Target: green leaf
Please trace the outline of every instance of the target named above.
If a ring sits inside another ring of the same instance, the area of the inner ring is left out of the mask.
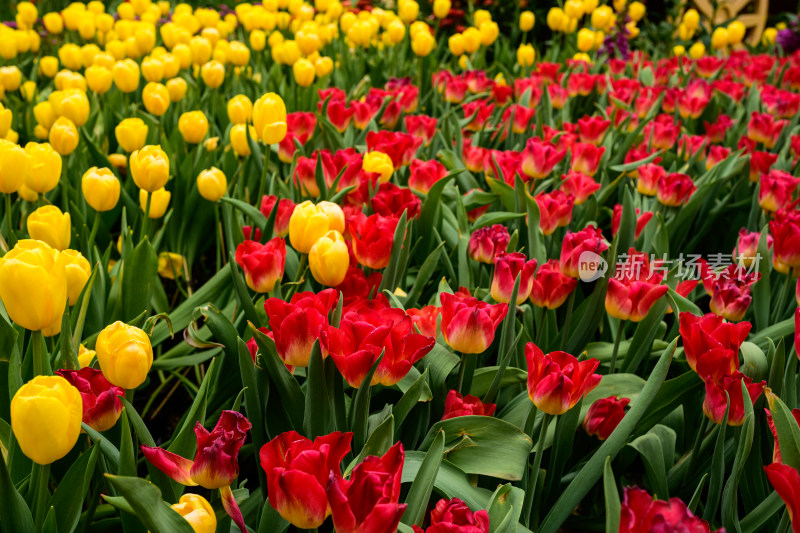
[[[304,414],[303,407],[305,403],[304,396],[297,382],[278,355],[273,340],[250,324],[250,328],[259,349],[265,367],[276,387],[278,396],[281,400],[281,405],[295,428],[300,430],[303,426],[303,420]]]
[[[4,495],[0,499],[0,525],[2,530],[17,533],[34,533],[34,524],[31,512],[24,500],[17,490],[12,481],[7,468],[5,460],[0,457],[0,492]]]
[[[240,305],[242,308],[248,321],[257,325],[261,325],[261,321],[257,313],[249,294],[248,289],[243,278],[239,270],[239,266],[235,259],[235,254],[229,253],[229,266],[235,292]]]
[[[519,219],[525,216],[525,213],[499,212],[490,212],[482,215],[473,223],[472,230],[474,231],[478,229],[496,224],[501,224],[513,220]]]
[[[88,434],[92,441],[98,443],[104,455],[110,462],[110,467],[115,470],[119,468],[120,455],[119,451],[108,439],[85,423],[82,423],[83,430]]]
[[[471,474],[480,474],[513,481],[521,480],[533,443],[531,438],[514,425],[498,418],[482,416],[463,416],[437,422],[430,430],[420,447],[422,449],[432,445],[435,439],[443,432],[445,436],[447,459],[462,470]]]
[[[763,530],[762,528],[772,516],[784,508],[784,502],[776,491],[772,491],[769,496],[765,499],[752,511],[748,515],[744,517],[740,524],[742,533],[755,533]]]
[[[79,458],[73,463],[58,485],[50,501],[50,505],[55,509],[55,513],[61,532],[69,532],[73,531],[79,520],[84,502],[100,451],[100,447],[95,443],[90,449],[81,454]]]
[[[404,211],[399,220],[394,231],[392,248],[389,263],[384,271],[381,284],[378,290],[382,291],[386,289],[393,292],[397,286],[398,265],[401,251],[404,247],[405,243],[407,224],[407,211]],[[399,273],[404,275],[404,272]]]
[[[769,273],[769,253],[767,240],[769,233],[769,227],[765,226],[761,232],[757,248],[757,253],[761,258],[757,265],[761,278],[752,286],[753,300],[753,307],[756,325],[756,330],[761,331],[769,325],[769,315],[771,307],[770,301],[771,295]]]
[[[737,437],[738,443],[731,474],[726,482],[723,490],[721,511],[723,525],[730,531],[741,531],[740,523],[738,515],[738,487],[745,464],[753,443],[754,429],[755,424],[753,406],[749,399],[749,394],[743,379],[741,385],[743,391],[745,418],[742,428]]]
[[[489,533],[516,533],[524,497],[524,491],[508,483],[498,487],[492,495],[487,509],[489,516]]]
[[[225,196],[220,199],[222,201],[232,205],[238,209],[253,221],[253,225],[263,230],[266,226],[267,222],[267,217],[257,208],[243,201],[226,196]]]
[[[388,451],[395,442],[394,435],[394,417],[390,415],[379,425],[373,430],[357,457],[348,466],[344,475],[347,476],[357,464],[361,462],[368,456],[382,456]]]
[[[262,409],[262,404],[257,383],[255,369],[249,350],[246,344],[242,339],[238,339],[238,359],[240,372],[242,379],[242,384],[245,389],[244,397],[246,414],[252,425],[251,435],[253,439],[253,443],[256,450],[260,450],[266,442],[267,437],[264,425],[264,417]]]
[[[432,234],[428,229],[439,227],[436,221],[440,206],[440,202],[443,190],[447,185],[455,176],[457,172],[450,172],[448,175],[434,183],[422,204],[420,215],[418,221],[418,227],[426,229],[422,232],[423,244],[423,250],[429,250]]]
[[[783,401],[769,391],[767,391],[767,398],[778,438],[779,447],[781,452],[782,463],[800,470],[800,428],[791,411]]]
[[[717,429],[717,436],[711,463],[711,474],[708,492],[705,509],[703,516],[705,520],[709,521],[715,518],[722,490],[722,485],[725,474],[725,455],[724,451],[726,430],[728,425],[728,420],[730,409],[730,399],[726,391],[726,410],[722,422]]]
[[[515,337],[516,315],[516,305],[509,305],[507,313],[502,325],[500,341],[500,350],[498,356],[499,365],[494,377],[483,399],[483,403],[493,403],[502,382],[504,374],[511,358],[515,353],[515,348],[514,343]],[[521,281],[522,274],[521,273],[516,277],[509,302],[516,302]]]
[[[208,389],[216,366],[216,359],[209,366],[192,404],[184,417],[183,425],[177,433],[168,448],[168,451],[175,453],[184,457],[191,457],[196,447],[196,437],[194,432],[194,428],[197,422],[204,423],[206,411]]]
[[[305,399],[304,424],[304,434],[312,440],[325,434],[327,426],[328,396],[325,385],[325,379],[320,341],[318,340],[314,343],[309,360],[309,365],[306,370],[307,384]]]
[[[107,480],[127,502],[135,512],[135,516],[146,526],[151,533],[193,533],[193,529],[189,522],[162,500],[160,490],[154,485],[143,479],[132,477],[114,476],[106,473]]]
[[[611,458],[606,456],[603,472],[603,483],[605,500],[606,528],[606,532],[617,532],[619,529],[621,507],[619,495],[615,479],[611,466]]]
[[[128,321],[141,313],[150,309],[150,303],[155,283],[158,283],[158,259],[155,251],[146,237],[135,247],[132,257],[124,259],[122,269],[122,321]]]
[[[392,409],[393,415],[397,429],[396,437],[399,438],[399,429],[406,417],[417,403],[423,401],[423,396],[427,383],[428,373],[427,368],[406,391]]]
[[[385,347],[365,376],[356,392],[351,409],[350,416],[350,426],[353,432],[353,445],[354,449],[359,449],[364,445],[367,435],[367,427],[369,415],[370,392],[372,379],[375,372],[385,354]]]
[[[654,494],[658,499],[669,500],[669,489],[667,479],[667,471],[673,464],[675,444],[677,436],[674,430],[660,424],[655,426],[647,433],[632,441],[629,445],[641,455]]]
[[[625,445],[627,440],[641,418],[646,412],[662,385],[667,374],[678,339],[676,337],[663,352],[636,401],[632,403],[631,408],[611,435],[603,443],[578,472],[545,517],[537,533],[555,533],[588,493],[603,474],[604,464],[607,457],[613,459]]]
[[[421,464],[412,483],[405,501],[407,507],[400,521],[407,525],[421,525],[423,521],[428,504],[443,457],[445,438],[445,431],[441,431],[434,439]],[[404,464],[404,475],[406,469]]]

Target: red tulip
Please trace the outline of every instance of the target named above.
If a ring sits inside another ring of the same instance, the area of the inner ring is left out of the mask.
[[[405,311],[411,319],[413,324],[422,335],[429,337],[436,338],[437,334],[437,320],[440,314],[441,308],[431,305],[429,305],[419,309],[410,308]]]
[[[726,133],[736,124],[728,115],[720,114],[712,125],[704,120],[704,129],[707,137],[711,143],[723,143]]]
[[[735,278],[731,279],[719,279],[714,282],[713,293],[709,305],[711,311],[720,316],[731,321],[738,321],[742,320],[752,300],[750,285],[754,282],[741,278]]]
[[[505,252],[510,241],[510,235],[507,228],[499,223],[490,227],[484,227],[477,230],[470,236],[468,247],[468,253],[471,258],[476,261],[493,265],[496,257],[499,253]]]
[[[481,510],[474,512],[461,500],[457,498],[448,499],[441,499],[430,513],[430,524],[426,530],[416,525],[412,526],[415,533],[489,533],[490,520],[487,510]]]
[[[656,119],[645,127],[645,140],[650,142],[652,148],[663,150],[668,150],[672,149],[676,142],[680,131],[680,126],[675,124],[671,115],[659,115]],[[660,117],[666,117],[664,120]]]
[[[464,139],[462,154],[465,167],[472,172],[483,172],[485,167],[484,162],[489,151],[487,149],[477,146],[473,146],[470,139]]]
[[[653,149],[652,152],[644,142],[638,146],[632,147],[625,156],[624,163],[628,164],[640,161],[647,158],[658,150]],[[631,178],[638,179],[639,176],[638,169],[645,165],[640,165],[640,166],[632,169],[627,173]],[[657,164],[661,162],[661,157],[655,157],[650,164]],[[653,183],[653,192],[648,195],[655,195],[655,186],[657,183],[657,178]]]
[[[773,247],[773,265],[775,269],[783,273],[788,273],[790,268],[795,268],[800,267],[800,211],[781,209],[776,214],[775,219],[769,222],[769,231],[774,240]]]
[[[562,243],[560,259],[559,263],[562,273],[576,279],[580,277],[580,259],[582,254],[589,252],[599,255],[604,251],[608,249],[608,245],[603,238],[602,231],[593,225],[590,225],[578,232],[567,232]]]
[[[768,425],[773,437],[774,442],[773,453],[773,462],[778,464],[782,462],[778,436],[772,415],[770,410],[765,408],[766,417]],[[798,425],[800,425],[800,409],[794,408],[791,412],[793,417]],[[770,397],[768,394],[768,400]]]
[[[446,420],[452,418],[463,416],[493,416],[497,405],[490,403],[483,403],[478,397],[468,394],[463,396],[455,390],[450,390],[447,395],[445,402],[444,413],[441,420]]]
[[[679,93],[677,101],[677,107],[682,118],[689,118],[698,119],[710,101],[712,95],[711,88],[701,81],[697,80],[689,84],[687,88]]]
[[[239,244],[236,251],[235,259],[245,273],[245,280],[249,288],[260,293],[267,293],[272,291],[276,283],[282,279],[284,272],[286,253],[285,240],[280,237],[276,237],[264,244],[251,240],[246,240]]]
[[[341,462],[345,455],[350,452],[352,433],[336,432],[316,438],[313,442],[293,431],[280,434],[260,449],[260,464],[266,473],[267,481],[267,493],[270,505],[285,519],[299,528],[310,529],[319,527],[331,513],[331,509],[326,492],[331,476],[341,477]]]
[[[297,367],[307,367],[311,352],[314,344],[324,327],[328,326],[328,316],[331,309],[335,307],[338,297],[338,291],[334,289],[326,289],[317,294],[306,292],[296,294],[292,297],[290,303],[278,298],[268,298],[265,302],[265,308],[269,321],[269,327],[273,333],[277,352],[284,363]]]
[[[476,298],[459,294],[442,293],[441,298],[441,313],[442,317],[441,329],[446,342],[453,349],[464,354],[477,354],[485,352],[493,341],[497,327],[506,315],[509,306],[503,303],[491,305]]]
[[[390,182],[386,182],[381,184],[374,196],[370,199],[370,204],[374,212],[385,217],[398,218],[406,211],[408,220],[415,218],[419,215],[421,207],[421,200],[413,193],[411,189],[399,187]]]
[[[424,115],[407,115],[404,120],[407,133],[408,133],[419,139],[422,139],[425,146],[429,145],[435,134],[437,123],[437,118]]]
[[[474,102],[465,103],[462,108],[464,115],[464,119],[470,119],[466,126],[466,129],[472,131],[480,131],[485,128],[494,111],[494,104],[489,104],[487,105],[485,101],[472,101]]]
[[[394,445],[381,457],[369,456],[354,467],[349,481],[332,473],[326,491],[332,513],[333,524],[337,533],[382,533],[396,530],[407,504],[399,504],[404,454],[403,445],[399,442]]]
[[[638,167],[637,190],[640,194],[651,196],[657,195],[658,185],[662,178],[666,177],[666,172],[663,167],[652,163],[648,163]]]
[[[385,153],[391,158],[395,169],[397,169],[404,165],[409,165],[414,158],[418,148],[422,145],[422,140],[406,133],[381,130],[377,132],[371,131],[366,135],[367,152],[378,151]]]
[[[321,334],[321,341],[340,372],[350,386],[358,389],[371,367],[383,351],[383,357],[375,372],[370,384],[394,385],[407,375],[413,364],[421,359],[434,347],[435,339],[416,333],[413,327],[412,319],[399,309],[387,308],[376,311],[365,308],[358,311],[349,311],[343,315],[338,328],[329,325]]]
[[[605,302],[606,311],[612,316],[621,320],[641,321],[648,313],[657,300],[661,298],[668,290],[667,285],[661,285],[662,274],[654,271],[655,265],[651,266],[645,255],[631,248],[628,253],[628,257],[617,265],[617,272],[613,278],[609,279]]]
[[[357,109],[357,105],[352,105],[348,107],[344,100],[334,100],[327,103],[326,114],[328,120],[340,133],[344,133],[349,126]]]
[[[578,401],[600,383],[601,376],[593,373],[599,367],[599,361],[593,358],[581,362],[575,357],[563,351],[555,351],[545,355],[541,349],[530,341],[525,348],[525,354],[528,368],[527,387],[529,398],[539,410],[551,415],[558,415],[563,414],[576,405]]]
[[[511,121],[513,133],[522,134],[526,132],[531,121],[535,114],[535,109],[517,104],[509,105],[504,112],[501,122],[504,125]],[[503,125],[503,133],[507,130]]]
[[[709,170],[719,163],[725,160],[731,153],[731,149],[729,148],[717,145],[714,145],[709,147],[708,153],[705,164],[706,169]]]
[[[381,269],[389,265],[394,239],[394,233],[399,220],[395,217],[388,217],[377,214],[372,215],[368,217],[362,213],[359,213],[348,220],[348,229],[352,239],[353,252],[359,264],[374,269]]]
[[[749,178],[751,182],[756,182],[761,175],[764,174],[769,173],[772,166],[777,160],[779,154],[763,151],[754,151],[750,154],[749,171]]]
[[[527,299],[532,288],[533,278],[537,263],[535,259],[527,260],[525,254],[517,252],[507,254],[501,251],[495,258],[495,266],[493,279],[491,287],[491,293],[493,300],[509,304],[517,276],[521,276],[516,302],[518,306]]]
[[[596,400],[590,407],[585,416],[583,423],[583,427],[587,434],[595,436],[602,440],[606,440],[616,428],[623,418],[625,414],[625,408],[630,402],[630,398],[617,398],[617,396],[608,397]]]
[[[553,258],[539,268],[534,277],[531,288],[530,297],[532,303],[538,307],[544,307],[550,309],[555,309],[561,306],[566,300],[569,295],[577,286],[577,279],[568,276],[562,273],[558,261]]]
[[[657,199],[663,205],[676,207],[686,204],[696,188],[692,180],[688,175],[680,173],[672,173],[660,178],[657,187]]]
[[[571,170],[579,172],[587,175],[592,176],[597,172],[599,165],[605,151],[605,147],[598,147],[592,144],[580,142],[572,146],[572,157]]]
[[[291,199],[285,198],[279,199],[273,195],[268,196],[266,194],[262,199],[260,209],[261,213],[268,219],[277,201],[278,209],[275,221],[274,230],[277,235],[283,237],[287,235],[289,230],[289,221],[296,205]]]
[[[508,185],[513,187],[515,183],[517,174],[523,179],[527,178],[522,174],[521,167],[521,154],[514,151],[508,151],[491,150],[486,153],[488,160],[484,164],[487,179],[488,178],[502,180]]]
[[[800,182],[800,178],[796,178],[787,172],[779,170],[772,170],[767,173],[761,175],[758,200],[759,204],[765,211],[774,212],[787,208],[792,201],[796,190]]]
[[[604,137],[607,131],[610,126],[611,122],[599,116],[585,116],[577,121],[580,140],[584,143],[589,143],[598,146],[602,143]]]
[[[65,369],[57,370],[56,374],[64,378],[79,391],[82,399],[83,412],[82,421],[98,432],[106,431],[115,425],[121,414],[123,406],[118,396],[125,396],[124,389],[111,384],[99,369],[85,367],[78,370],[71,370]]]
[[[433,185],[447,175],[447,170],[445,166],[436,160],[423,161],[416,159],[411,162],[410,169],[410,174],[408,182],[408,186],[414,191],[427,194]]]
[[[732,253],[732,258],[735,263],[741,263],[744,267],[749,268],[755,259],[758,252],[758,245],[760,238],[760,232],[750,232],[745,228],[741,228],[738,234],[737,243]],[[768,249],[772,249],[773,245],[773,239],[771,235],[767,234],[767,245]]]
[[[761,143],[766,149],[772,149],[777,141],[784,127],[789,122],[786,120],[780,120],[776,121],[774,117],[768,113],[761,113],[753,111],[749,119],[747,137],[754,142]]]
[[[316,114],[309,112],[294,112],[287,114],[287,135],[279,144],[279,157],[282,162],[287,163],[291,163],[294,154],[296,150],[295,140],[299,141],[302,146],[311,138],[316,127]]]
[[[573,72],[569,77],[567,86],[570,96],[574,97],[578,95],[587,96],[594,90],[598,77],[594,75],[580,72]]]
[[[800,516],[800,493],[798,493],[798,487],[800,487],[800,474],[797,469],[788,465],[777,463],[773,463],[764,467],[768,479],[770,483],[784,502],[787,508],[792,525],[792,529],[793,533],[800,533],[800,520],[795,521],[794,516]]]
[[[739,366],[738,352],[750,331],[751,325],[748,321],[735,324],[723,321],[722,317],[709,313],[699,317],[688,312],[680,312],[679,317],[679,332],[683,342],[685,356],[690,367],[700,375],[704,381],[710,373],[718,376],[732,374]]]
[[[539,179],[547,177],[553,170],[556,165],[566,156],[566,150],[559,150],[551,143],[542,141],[535,136],[527,141],[526,146],[522,153],[521,165],[521,169],[524,174],[530,178]]]
[[[625,487],[621,509],[619,533],[670,532],[711,533],[711,529],[708,523],[692,513],[683,501],[678,498],[672,498],[668,501],[657,500],[644,490],[633,487]],[[719,529],[714,533],[724,533],[724,529]]]
[[[561,190],[565,193],[575,198],[575,205],[581,205],[602,186],[591,177],[576,171],[571,171],[566,175],[562,176],[562,180]]]
[[[564,194],[561,190],[556,190],[549,193],[543,193],[537,194],[534,198],[538,206],[540,215],[539,224],[542,231],[545,236],[552,234],[559,227],[564,227],[570,223],[572,216],[572,212],[574,205],[574,199],[572,195]]]
[[[745,414],[741,384],[743,380],[749,395],[749,401],[754,404],[763,391],[767,382],[753,383],[752,379],[744,375],[737,370],[730,375],[723,377],[718,381],[711,379],[706,380],[705,385],[706,394],[702,410],[711,421],[717,424],[722,424],[728,402],[725,395],[726,391],[730,400],[728,419],[728,426],[738,426],[743,425]]]
[[[648,211],[643,213],[642,214],[640,209],[636,208],[635,212],[637,217],[635,233],[635,239],[638,239],[644,229],[653,217],[653,212]],[[615,204],[612,215],[611,226],[612,237],[618,233],[621,220],[623,207],[622,204]]]
[[[336,290],[341,292],[343,296],[343,303],[345,307],[358,300],[367,299],[375,297],[379,286],[382,280],[382,276],[380,272],[372,272],[368,278],[360,268],[350,265],[343,281],[340,285],[336,286]]]
[[[725,62],[725,60],[715,56],[705,55],[695,61],[695,66],[697,70],[698,74],[706,78],[709,78],[713,76],[721,69]]]

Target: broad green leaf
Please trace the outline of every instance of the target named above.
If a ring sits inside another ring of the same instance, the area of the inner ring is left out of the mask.
[[[162,500],[161,493],[157,487],[141,478],[106,475],[107,480],[127,502],[135,512],[135,516],[146,526],[151,533],[193,533],[193,528],[186,519],[170,508],[168,504]]]
[[[134,248],[132,257],[124,259],[122,267],[122,320],[127,321],[137,316],[144,310],[149,310],[151,298],[154,288],[154,284],[159,282],[157,273],[158,269],[158,259],[156,253],[146,237]]]
[[[604,465],[603,480],[606,520],[606,531],[611,532],[618,532],[619,526],[621,507],[620,500],[616,482],[611,466],[611,461],[610,457],[606,457]]]
[[[421,525],[423,521],[443,457],[445,441],[445,431],[440,431],[431,444],[414,478],[405,501],[407,507],[401,519],[402,523],[409,525]],[[406,465],[404,464],[404,475],[406,471]]]

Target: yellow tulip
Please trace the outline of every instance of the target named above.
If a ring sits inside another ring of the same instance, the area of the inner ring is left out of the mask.
[[[108,91],[111,87],[113,80],[112,72],[109,69],[99,65],[93,65],[88,67],[85,72],[87,84],[90,90],[97,94],[103,94]]]
[[[230,139],[232,147],[237,156],[242,157],[250,156],[251,152],[249,142],[246,136],[248,131],[253,140],[257,142],[258,140],[258,136],[254,127],[250,125],[240,124],[235,124],[230,131]]]
[[[419,12],[419,6],[417,2],[413,0],[401,0],[398,4],[398,16],[407,24],[417,19]]]
[[[643,18],[646,12],[646,8],[644,4],[638,1],[633,1],[628,7],[628,14],[632,21],[637,22]]]
[[[68,248],[71,238],[71,225],[69,213],[62,213],[60,209],[53,205],[47,205],[38,208],[28,216],[26,224],[30,238],[44,242],[56,250],[63,250]]]
[[[232,41],[230,43],[227,55],[228,60],[235,66],[244,66],[248,64],[250,60],[250,50],[242,43],[238,41]]]
[[[578,49],[582,52],[587,52],[591,50],[594,46],[596,41],[594,32],[587,28],[583,28],[578,31],[577,36],[577,45]]]
[[[491,21],[487,21],[482,23],[479,28],[479,31],[481,35],[481,43],[485,46],[489,46],[493,44],[499,35],[499,27],[496,22]]]
[[[67,68],[71,70],[78,70],[83,67],[80,48],[77,44],[71,43],[65,43],[58,49],[58,57],[62,64]]]
[[[287,115],[285,103],[280,96],[274,93],[266,93],[255,102],[253,109],[253,123],[260,138],[265,144],[277,144],[285,138],[287,131],[286,115]]]
[[[177,512],[188,521],[195,533],[214,533],[217,527],[217,523],[214,510],[206,499],[199,495],[189,493],[181,496],[178,503],[171,505],[171,508]]]
[[[250,45],[253,51],[259,52],[265,49],[266,43],[266,36],[264,32],[260,30],[255,30],[250,33],[249,39]]]
[[[683,56],[686,52],[685,47],[681,45],[675,45],[673,48],[673,54],[676,56]]]
[[[534,64],[535,58],[535,50],[531,44],[521,44],[517,51],[517,60],[520,66],[526,67],[530,67]]]
[[[432,34],[428,30],[417,33],[413,39],[412,37],[411,45],[413,53],[420,57],[425,57],[431,53],[435,46],[436,42]]]
[[[149,145],[131,153],[129,162],[133,179],[137,186],[149,192],[154,192],[164,187],[169,177],[169,160],[165,152],[161,149],[160,145]]]
[[[67,284],[67,292],[69,305],[74,306],[91,274],[91,268],[89,263],[81,253],[75,250],[68,249],[63,251],[59,255],[59,260],[64,265]]]
[[[373,151],[366,154],[363,159],[362,169],[366,172],[374,172],[379,174],[379,182],[382,183],[389,181],[394,171],[393,163],[390,157],[385,153],[378,151]]]
[[[477,51],[480,46],[481,42],[481,36],[480,32],[477,28],[473,27],[469,27],[461,33],[464,39],[464,50],[467,54],[471,54]]]
[[[475,27],[479,27],[484,22],[492,20],[491,15],[488,11],[483,9],[479,9],[474,12],[473,16],[473,20]]]
[[[103,329],[97,337],[96,346],[97,358],[101,369],[106,378],[113,384],[126,389],[135,389],[145,381],[153,361],[153,354],[150,339],[144,331],[136,327],[118,321]]]
[[[452,34],[448,39],[448,47],[452,55],[459,56],[464,53],[464,38],[462,34]]]
[[[120,182],[109,168],[99,168],[95,166],[86,171],[83,175],[81,185],[83,194],[86,201],[95,211],[100,212],[108,211],[112,209],[117,205],[120,194]]]
[[[525,32],[530,31],[534,27],[535,21],[535,16],[533,12],[529,11],[523,11],[520,15],[519,26],[521,31]]]
[[[693,31],[698,27],[699,23],[699,13],[693,8],[686,11],[683,16],[682,22],[689,30]]]
[[[67,284],[63,263],[57,260],[58,252],[43,242],[30,239],[18,241],[15,247],[0,259],[0,298],[11,320],[22,327],[32,331],[43,330],[61,318],[67,301]]]
[[[225,76],[225,68],[223,64],[216,60],[212,60],[204,64],[201,68],[201,76],[207,87],[214,88],[218,88],[223,83]]]
[[[96,356],[96,352],[93,350],[88,350],[83,344],[79,344],[78,361],[81,369],[90,366],[92,362]]]
[[[728,44],[733,46],[737,45],[741,43],[743,39],[745,34],[746,28],[744,24],[737,19],[729,24],[727,28],[728,38]]]
[[[61,98],[58,99],[58,105],[53,107],[56,115],[68,117],[77,127],[83,126],[88,119],[90,110],[89,105],[89,101],[85,93],[77,89],[67,89],[62,92]]]
[[[711,38],[711,44],[712,48],[719,50],[727,47],[728,43],[728,33],[726,29],[721,27],[717,27],[713,32]]]
[[[316,73],[315,69],[312,63],[306,59],[300,59],[294,63],[292,68],[295,81],[300,87],[307,87],[313,84]]]
[[[141,72],[146,81],[151,82],[160,82],[164,76],[164,65],[160,59],[150,56],[144,58],[141,64]]]
[[[349,267],[349,253],[343,237],[337,230],[331,230],[317,240],[311,248],[308,257],[310,269],[315,280],[324,285],[334,287],[342,283]]]
[[[147,110],[152,114],[160,117],[166,112],[170,104],[171,100],[170,94],[166,86],[160,83],[150,82],[144,88],[142,94],[142,99]]]
[[[770,45],[774,44],[776,39],[778,29],[774,27],[769,27],[764,30],[762,37],[762,43],[766,45]]]
[[[702,57],[705,53],[705,46],[702,42],[698,41],[691,46],[689,50],[689,56],[693,59],[698,59]]]
[[[38,464],[47,465],[67,455],[76,444],[80,434],[83,413],[81,393],[62,376],[36,376],[17,390],[10,404],[11,426],[16,440],[25,455]]]
[[[317,77],[321,78],[331,73],[333,69],[334,65],[332,58],[325,56],[323,56],[316,59],[314,63],[314,67],[316,72]]]
[[[21,86],[22,75],[20,70],[15,66],[8,66],[0,68],[0,80],[5,91],[15,91]]]
[[[175,253],[164,251],[159,254],[158,259],[158,274],[162,277],[168,279],[174,279],[181,276],[184,266],[183,257],[180,255]]]
[[[148,218],[153,219],[157,219],[163,217],[168,207],[172,194],[163,187],[151,193],[151,200],[150,209]],[[142,212],[146,212],[147,204],[147,191],[140,189],[139,197],[140,205]]]
[[[30,103],[34,100],[36,93],[36,82],[32,81],[28,81],[23,83],[20,89],[20,92],[26,102]]]
[[[341,233],[344,229],[344,213],[338,205],[327,202],[321,202],[317,206],[310,201],[306,201],[296,206],[290,218],[289,229],[289,235],[292,246],[300,253],[308,253],[319,238],[326,234],[330,230],[335,230]]]
[[[131,59],[124,59],[116,63],[112,70],[113,79],[114,83],[120,91],[127,93],[133,92],[138,88],[140,75],[139,67],[137,63]]]
[[[55,76],[58,70],[59,62],[57,58],[53,56],[43,56],[39,61],[39,69],[42,74],[47,77],[51,78]]]
[[[227,188],[227,182],[225,174],[221,170],[216,167],[201,171],[197,178],[197,188],[203,198],[211,202],[217,202],[225,195]]]
[[[60,13],[55,12],[51,12],[44,15],[43,20],[44,25],[48,33],[55,34],[59,34],[63,31],[64,23]]]
[[[73,122],[65,116],[60,116],[51,127],[49,133],[49,142],[57,152],[63,156],[71,154],[77,147],[79,140],[79,134],[77,128]]]
[[[227,113],[230,121],[234,124],[243,124],[249,122],[252,117],[252,112],[253,106],[251,100],[246,95],[240,94],[230,98],[227,104]]]
[[[48,143],[39,143],[28,142],[25,147],[25,151],[28,156],[29,166],[29,171],[25,176],[25,186],[29,189],[37,193],[44,194],[55,188],[58,184],[61,175],[62,165],[62,160],[60,154],[54,150],[52,146]]]
[[[433,7],[433,12],[437,19],[441,19],[445,18],[449,13],[451,9],[451,0],[434,0]]]
[[[115,134],[118,144],[127,152],[133,152],[142,148],[145,144],[148,131],[148,127],[142,119],[136,118],[127,118],[121,121],[115,128]]]
[[[209,124],[205,114],[201,111],[190,111],[182,114],[179,119],[178,128],[185,142],[192,144],[198,144],[202,142],[208,132]]]
[[[0,138],[0,193],[10,194],[18,191],[23,184],[29,172],[29,165],[28,156],[22,148],[14,143]]]
[[[173,78],[168,80],[166,85],[169,92],[170,98],[172,102],[178,102],[183,99],[186,93],[187,89],[187,82],[182,78]]]

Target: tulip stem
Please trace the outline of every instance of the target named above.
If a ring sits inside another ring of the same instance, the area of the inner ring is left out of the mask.
[[[151,207],[152,197],[152,192],[147,192],[145,209],[144,218],[142,224],[142,233],[141,238],[147,237],[149,230],[149,216]]]
[[[220,218],[219,207],[218,203],[215,203],[214,208],[215,223],[216,243],[216,269],[218,272],[221,268],[221,259],[223,243],[223,232],[220,226]]]
[[[465,353],[461,355],[461,362],[458,380],[458,390],[460,394],[465,395],[469,393],[471,389],[476,363],[476,358],[475,354],[467,354]]]
[[[536,449],[536,454],[532,468],[530,472],[528,484],[523,504],[523,518],[529,527],[530,521],[531,510],[536,490],[540,468],[541,468],[542,456],[544,452],[545,441],[549,425],[554,416],[547,413],[543,413]]]
[[[625,323],[625,321],[620,319],[618,324],[617,331],[614,341],[613,349],[610,361],[609,370],[609,375],[614,373],[616,368],[616,364],[618,352],[620,341],[623,335],[623,331]]]
[[[263,169],[258,191],[258,194],[255,200],[260,207],[260,202],[265,192],[271,153],[271,145],[267,144]]]
[[[5,200],[5,216],[7,232],[6,236],[9,247],[13,247],[15,245],[16,241],[15,235],[12,224],[12,216],[11,209],[12,211],[11,194],[9,193],[4,194]]]
[[[576,290],[573,290],[570,294],[567,301],[567,305],[564,324],[562,333],[561,344],[560,348],[564,349],[566,345],[569,334],[574,304]]]
[[[50,465],[41,465],[34,462],[32,473],[32,477],[35,481],[36,498],[35,503],[35,524],[42,524],[45,517],[45,507],[46,501],[49,495],[49,489]]]
[[[45,369],[49,367],[49,364],[46,365],[45,356],[46,356],[42,349],[43,335],[41,330],[31,331],[31,337],[33,360],[33,364],[34,376],[45,375]]]
[[[93,224],[88,240],[88,256],[90,259],[94,248],[94,242],[99,228],[101,217],[100,212],[96,211],[94,220]]]

